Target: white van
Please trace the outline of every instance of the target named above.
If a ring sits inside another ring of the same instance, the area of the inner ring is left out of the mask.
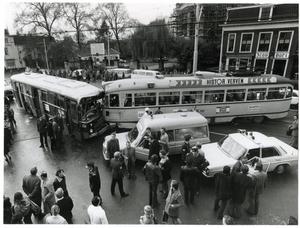
[[[131,75],[131,78],[134,79],[153,78],[164,78],[164,76],[158,71],[147,70],[143,70],[137,69],[139,70],[134,70]]]
[[[185,135],[191,135],[190,144],[191,146],[195,145],[197,141],[204,143],[210,142],[209,135],[209,130],[208,123],[207,119],[197,112],[178,112],[176,113],[172,113],[162,114],[150,116],[146,116],[142,117],[136,125],[131,131],[123,133],[116,134],[116,138],[118,138],[120,146],[120,150],[125,149],[127,140],[131,142],[131,146],[136,149],[136,159],[144,161],[148,161],[149,149],[143,148],[144,142],[144,136],[147,128],[150,127],[151,129],[151,133],[155,135],[159,140],[160,136],[160,129],[164,127],[169,137],[169,155],[177,154],[181,154]],[[103,144],[103,156],[105,160],[110,160],[109,155],[107,152],[107,142],[111,139],[111,135],[106,136]]]
[[[113,68],[115,69],[111,69],[111,73],[112,71],[114,75],[116,73],[118,74],[118,78],[121,79],[126,78],[130,78],[131,74],[131,70],[126,68]],[[124,72],[124,76],[123,78],[123,74]]]

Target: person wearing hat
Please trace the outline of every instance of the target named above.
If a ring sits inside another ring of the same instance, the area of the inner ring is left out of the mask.
[[[42,186],[42,196],[44,209],[44,213],[46,214],[50,213],[50,211],[52,207],[55,203],[55,197],[54,192],[53,182],[50,181],[48,177],[47,172],[43,171],[41,174]]]
[[[97,167],[94,162],[89,162],[86,167],[89,171],[89,183],[91,191],[93,194],[93,196],[98,196],[101,200],[102,202],[102,199],[100,195],[101,183],[100,175]]]
[[[171,174],[172,164],[167,155],[168,155],[166,151],[163,149],[159,151],[159,155],[161,159],[160,158],[159,164],[160,170],[161,168],[162,178],[162,183],[161,181],[162,189],[162,198],[165,200],[168,194],[168,182],[171,178]]]
[[[145,109],[144,115],[143,113],[143,117],[146,116],[151,116],[150,110],[147,106]]]
[[[255,170],[257,170],[257,172],[254,172],[252,176],[252,184],[253,182],[252,188],[249,192],[249,204],[248,208],[244,208],[246,209],[244,210],[250,214],[254,214],[255,216],[258,212],[259,202],[259,195],[262,194],[266,186],[267,182],[267,173],[263,171],[263,166],[260,162],[256,164]]]
[[[122,164],[120,161],[120,159],[121,153],[117,151],[117,152],[114,153],[114,157],[112,158],[110,162],[110,166],[112,171],[112,176],[111,189],[111,194],[114,195],[115,193],[115,186],[117,182],[118,184],[119,190],[121,197],[126,197],[130,194],[124,192],[123,185],[123,179]]]
[[[111,134],[111,138],[107,143],[107,152],[109,156],[109,159],[112,159],[114,157],[114,153],[117,151],[121,151],[120,150],[119,140],[116,137],[116,133],[114,132],[112,133]]]
[[[186,162],[186,156],[189,152],[190,154],[190,143],[189,143],[191,136],[189,135],[185,135],[184,138],[184,142],[182,146],[182,153],[181,157],[182,161],[182,165],[184,165]]]
[[[31,200],[35,203],[40,207],[41,207],[42,196],[41,193],[42,192],[41,187],[41,180],[37,175],[38,170],[36,167],[32,167],[30,171],[30,175],[28,175],[24,176],[23,180],[22,187],[23,190],[30,200]]]
[[[69,224],[73,224],[72,219],[72,210],[74,205],[72,199],[68,196],[64,196],[64,192],[62,188],[58,188],[55,192],[55,195],[57,199],[56,204],[60,209],[59,213],[68,223]]]
[[[197,175],[196,188],[196,193],[197,197],[199,195],[201,179],[202,179],[202,173],[206,167],[205,166],[206,159],[199,153],[199,148],[197,146],[193,146],[192,148],[193,160],[193,166],[197,168],[199,172]]]

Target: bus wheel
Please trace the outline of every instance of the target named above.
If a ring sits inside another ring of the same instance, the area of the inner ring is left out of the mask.
[[[253,117],[253,122],[258,123],[262,123],[264,119],[264,117],[262,116],[255,116],[257,117]]]
[[[26,102],[25,105],[25,109],[28,114],[32,114],[32,112],[30,107]]]
[[[287,168],[286,165],[279,165],[275,168],[274,172],[275,170],[275,173],[279,174],[283,173],[286,169]]]

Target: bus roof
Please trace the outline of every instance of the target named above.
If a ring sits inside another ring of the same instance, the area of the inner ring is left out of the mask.
[[[159,129],[163,127],[167,130],[174,129],[176,129],[173,127],[168,127],[170,126],[174,126],[179,129],[185,126],[187,127],[190,126],[194,126],[196,127],[195,123],[199,123],[204,126],[208,124],[208,120],[199,113],[195,112],[177,112],[175,113],[170,113],[153,115],[152,117],[150,116],[146,116],[142,117],[139,121],[145,130],[147,127],[151,127],[151,129]]]
[[[167,77],[160,79],[155,78],[133,79],[117,80],[105,85],[105,91],[109,93],[115,92],[135,90],[142,90],[154,88],[159,89],[176,88],[185,89],[204,87],[202,88],[211,87],[218,88],[225,85],[227,89],[229,85],[230,86],[254,85],[289,84],[293,85],[290,80],[277,75],[266,74],[261,76],[247,77],[213,77],[204,79],[200,79],[196,77],[191,76],[181,77]]]
[[[28,74],[23,73],[19,74],[11,76],[11,81],[14,81],[23,83],[43,90],[50,91],[75,100],[79,103],[82,98],[86,97],[90,97],[99,95],[103,90],[85,82],[78,81],[59,77],[46,75],[44,74],[32,73]]]

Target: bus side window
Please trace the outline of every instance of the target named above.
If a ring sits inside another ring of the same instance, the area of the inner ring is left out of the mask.
[[[126,97],[124,103],[124,107],[131,107],[132,105],[132,94],[126,94]]]
[[[110,97],[110,106],[113,107],[119,107],[119,95],[117,94],[111,94]]]

